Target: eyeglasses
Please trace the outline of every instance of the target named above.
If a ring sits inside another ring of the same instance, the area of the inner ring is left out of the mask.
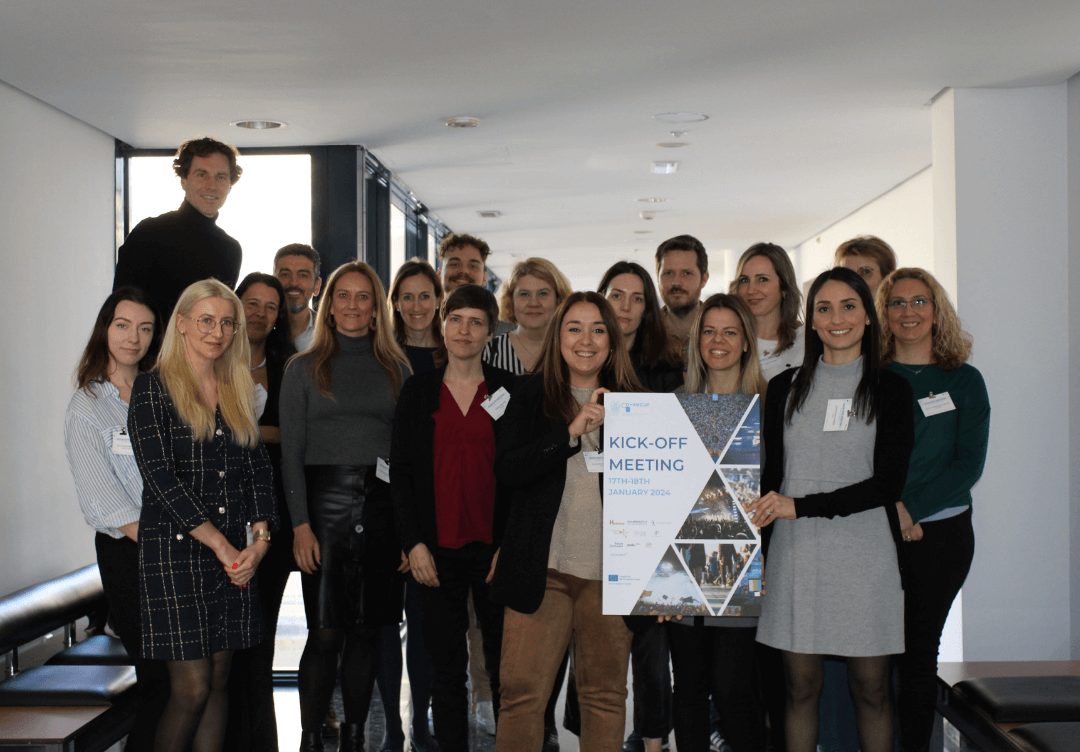
[[[909,301],[911,302],[900,299],[896,299],[888,302],[887,307],[894,310],[905,309],[908,307],[909,303],[915,310],[920,310],[932,303],[929,299],[921,298],[916,298]]]
[[[229,336],[235,331],[236,322],[230,318],[224,318],[219,321],[215,321],[212,317],[208,316],[201,317],[196,319],[185,315],[184,317],[195,322],[198,329],[203,335],[211,335],[219,325],[223,336]]]

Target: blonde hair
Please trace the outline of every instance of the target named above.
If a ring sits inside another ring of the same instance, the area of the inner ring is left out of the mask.
[[[907,267],[895,270],[883,280],[876,293],[874,304],[881,322],[888,322],[888,302],[896,282],[905,279],[920,281],[928,288],[934,308],[934,315],[932,327],[932,362],[943,370],[954,370],[964,364],[971,355],[972,339],[962,328],[961,323],[945,291],[932,274],[923,269]],[[886,323],[881,329],[883,363],[891,363],[896,357],[896,342],[890,326]]]
[[[395,401],[402,385],[402,369],[411,374],[410,363],[396,340],[388,309],[386,296],[378,276],[372,267],[361,261],[352,261],[341,265],[329,276],[317,310],[311,348],[290,358],[289,365],[300,358],[308,364],[313,382],[321,394],[333,400],[332,368],[340,347],[331,318],[334,293],[337,284],[344,275],[356,272],[367,278],[371,284],[374,296],[369,334],[372,353],[385,372]]]
[[[704,393],[708,384],[708,368],[700,354],[701,332],[706,314],[712,309],[725,309],[733,311],[739,319],[748,349],[740,355],[740,389],[742,393],[765,395],[766,383],[761,372],[757,349],[756,321],[747,303],[737,295],[718,293],[709,297],[699,309],[690,330],[685,388],[686,393]]]
[[[513,268],[509,277],[501,288],[499,300],[500,308],[500,319],[513,324],[518,324],[514,311],[513,297],[520,279],[525,276],[530,275],[539,278],[554,288],[556,295],[556,308],[572,294],[572,289],[568,279],[554,264],[546,259],[537,257],[531,257],[516,264]]]
[[[850,256],[863,256],[871,259],[876,263],[883,278],[893,272],[897,266],[897,259],[894,251],[888,243],[874,235],[862,235],[851,239],[838,246],[834,254],[834,267],[842,265],[844,258]]]
[[[215,412],[207,402],[195,371],[187,357],[184,337],[178,329],[177,321],[180,316],[187,316],[196,304],[208,298],[222,298],[234,307],[235,327],[230,345],[214,362],[214,372],[217,383],[218,406],[236,444],[253,449],[261,441],[255,413],[255,387],[250,370],[250,354],[243,306],[232,290],[218,280],[212,278],[193,283],[183,291],[170,317],[155,368],[182,421],[192,429],[193,437],[200,442],[213,440],[216,423]]]

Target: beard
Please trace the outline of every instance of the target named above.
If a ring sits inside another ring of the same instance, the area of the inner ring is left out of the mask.
[[[698,309],[699,301],[695,300],[684,305],[674,306],[669,304],[668,307],[669,312],[681,319],[685,318]]]
[[[292,288],[285,288],[286,298],[286,305],[289,313],[295,315],[301,312],[307,308],[309,303],[304,297],[302,290],[294,287]],[[287,296],[291,292],[296,292],[300,294],[294,301]]]

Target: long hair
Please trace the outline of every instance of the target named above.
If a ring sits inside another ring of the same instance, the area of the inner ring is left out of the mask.
[[[844,267],[835,267],[821,273],[814,281],[807,296],[806,321],[812,322],[816,296],[826,282],[834,280],[848,285],[859,296],[870,324],[866,326],[861,342],[862,374],[856,390],[853,405],[856,416],[869,423],[875,419],[877,411],[875,389],[881,369],[881,329],[869,287],[859,274]],[[791,392],[786,412],[786,421],[789,426],[794,413],[801,409],[812,391],[816,369],[824,350],[824,344],[815,329],[808,323],[806,328],[805,339],[804,360],[792,383]]]
[[[390,289],[389,304],[389,310],[392,318],[395,341],[402,347],[407,346],[407,336],[405,324],[402,315],[396,308],[400,295],[400,287],[405,280],[415,276],[422,275],[430,281],[433,287],[433,317],[430,326],[431,333],[438,348],[442,343],[442,336],[439,318],[439,309],[441,305],[444,293],[442,285],[437,273],[425,259],[415,258],[408,260],[400,266],[395,276]]]
[[[777,330],[778,342],[774,354],[782,353],[794,344],[799,322],[801,303],[801,294],[792,263],[788,254],[782,247],[771,243],[764,242],[753,245],[742,254],[738,262],[735,277],[729,287],[729,294],[739,295],[740,282],[744,279],[743,267],[751,259],[757,256],[763,256],[772,263],[779,282],[782,296],[780,308],[780,323]]]
[[[608,289],[615,277],[624,274],[633,274],[642,280],[645,300],[645,309],[633,344],[629,349],[631,361],[635,364],[676,368],[682,366],[681,348],[678,342],[669,335],[661,317],[661,306],[652,280],[645,268],[635,262],[621,261],[616,263],[606,271],[597,289],[598,293],[606,298]]]
[[[364,262],[353,261],[340,265],[328,278],[316,315],[312,344],[309,349],[293,357],[289,363],[300,360],[309,367],[312,379],[319,392],[333,400],[332,368],[340,349],[334,325],[331,320],[334,292],[339,281],[344,275],[355,272],[365,276],[371,284],[374,294],[371,325],[369,331],[372,353],[385,372],[395,401],[402,385],[401,370],[411,373],[409,361],[395,340],[392,328],[388,320],[385,292],[374,269]]]
[[[162,334],[162,320],[152,299],[140,288],[133,286],[123,286],[116,290],[106,298],[97,315],[91,335],[82,355],[74,377],[76,389],[82,389],[92,383],[103,383],[108,380],[110,357],[108,345],[108,330],[114,318],[117,305],[124,300],[144,306],[152,313],[154,322],[152,339],[146,354],[138,364],[139,371],[147,371],[152,367]]]
[[[747,348],[740,356],[740,391],[745,394],[758,394],[764,397],[766,384],[760,368],[757,349],[756,321],[747,303],[736,295],[718,293],[709,297],[698,310],[690,330],[685,392],[690,393],[704,393],[708,384],[708,368],[700,353],[701,334],[706,314],[712,309],[727,309],[735,313],[740,322]]]
[[[531,257],[515,264],[510,275],[503,285],[500,291],[500,314],[502,319],[512,324],[518,324],[514,310],[513,297],[520,279],[525,276],[530,275],[539,278],[552,287],[556,295],[556,307],[571,295],[572,289],[568,279],[554,264],[546,259],[537,257]]]
[[[570,307],[580,302],[591,303],[597,307],[604,322],[609,339],[610,351],[598,375],[599,385],[615,392],[645,392],[635,375],[614,310],[604,297],[594,292],[574,292],[565,299],[556,311],[548,328],[535,370],[542,374],[544,411],[549,417],[571,422],[579,411],[571,390],[569,368],[561,354],[561,326]]]
[[[873,235],[862,235],[851,239],[838,246],[834,254],[834,267],[842,264],[844,258],[850,256],[864,256],[873,260],[878,266],[882,278],[886,277],[897,268],[897,259],[895,253],[889,244],[883,240]]]
[[[972,350],[972,337],[963,330],[960,320],[945,291],[932,274],[922,268],[899,268],[883,280],[874,299],[878,315],[883,322],[888,322],[887,305],[895,284],[900,280],[909,279],[920,281],[927,286],[934,309],[932,332],[932,353],[933,363],[943,370],[954,370],[967,362]],[[895,360],[896,350],[895,339],[890,326],[882,326],[882,359],[885,364]]]
[[[186,355],[184,337],[179,331],[176,320],[182,315],[186,317],[197,303],[208,298],[221,298],[234,305],[236,326],[229,347],[214,361],[214,372],[217,383],[218,406],[236,444],[250,448],[257,446],[260,436],[255,413],[255,386],[250,374],[250,350],[246,333],[246,319],[242,305],[231,289],[216,279],[210,278],[189,285],[182,293],[169,319],[157,364],[155,368],[182,421],[192,429],[194,438],[200,441],[212,441],[215,428],[215,412],[205,399],[197,376]],[[198,328],[193,326],[189,333],[199,336]]]
[[[242,280],[236,290],[236,296],[242,300],[244,293],[254,284],[261,283],[275,290],[278,296],[278,310],[277,317],[273,326],[267,337],[265,348],[267,356],[279,362],[283,362],[294,354],[296,350],[291,334],[286,297],[281,282],[272,275],[260,272],[252,272]]]

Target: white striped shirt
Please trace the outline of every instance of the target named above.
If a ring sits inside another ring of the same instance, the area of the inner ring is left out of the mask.
[[[487,345],[482,356],[482,360],[491,365],[511,372],[516,375],[526,374],[526,370],[513,348],[509,338],[509,332],[494,337]]]
[[[65,418],[64,436],[68,463],[75,481],[79,504],[89,526],[116,539],[123,537],[120,527],[139,521],[141,513],[143,482],[133,455],[113,453],[114,431],[127,431],[128,404],[120,400],[118,388],[109,381],[89,385],[75,392],[70,402]]]

